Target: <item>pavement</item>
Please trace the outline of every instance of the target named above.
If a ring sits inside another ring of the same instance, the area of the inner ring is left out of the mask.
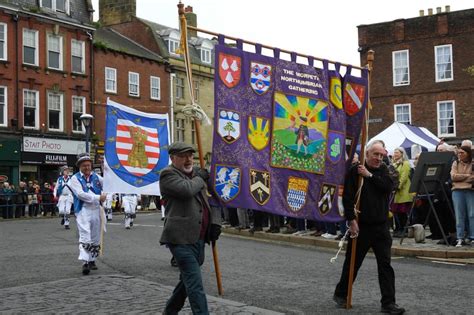
[[[108,313],[119,314],[158,314],[163,310],[167,300],[171,294],[174,288],[149,281],[129,276],[119,275],[92,275],[80,277],[20,286],[0,290],[0,314],[99,314]],[[209,310],[211,314],[225,314],[242,315],[246,314],[273,315],[284,314],[273,311],[262,309],[237,302],[207,295]],[[188,302],[179,314],[192,314]],[[68,292],[68,294],[61,294],[61,299],[57,299],[60,292]]]
[[[416,243],[414,238],[404,238],[402,244],[400,244],[400,238],[393,238],[392,253],[393,256],[413,257],[428,257],[441,260],[446,259],[455,260],[464,263],[474,264],[474,244],[461,247],[462,248],[437,244],[439,240],[425,239],[424,243]],[[228,226],[223,226],[222,233],[263,241],[272,241],[283,242],[291,244],[312,246],[337,249],[339,245],[339,241],[325,238],[318,236],[306,236],[278,233],[267,233],[264,231],[251,233],[248,229],[240,229]],[[346,241],[344,247],[348,244]]]

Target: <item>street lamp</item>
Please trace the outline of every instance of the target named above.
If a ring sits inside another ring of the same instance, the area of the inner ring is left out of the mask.
[[[91,114],[83,113],[79,118],[80,122],[81,121],[85,128],[86,140],[86,153],[90,153],[89,146],[89,138],[91,123],[94,118]]]

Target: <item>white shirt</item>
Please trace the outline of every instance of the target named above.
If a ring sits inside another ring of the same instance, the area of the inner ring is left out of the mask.
[[[84,202],[82,209],[95,210],[99,209],[100,205],[100,195],[97,195],[90,190],[86,192],[83,189],[81,184],[74,174],[68,183],[69,186],[76,197]],[[103,185],[103,178],[99,175],[97,175],[99,179],[100,184]],[[80,173],[81,176],[84,176],[84,173]]]

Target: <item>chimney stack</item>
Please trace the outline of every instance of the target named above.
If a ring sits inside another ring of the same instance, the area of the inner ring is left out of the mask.
[[[428,14],[429,16],[433,15],[433,9],[431,8],[428,9]]]
[[[422,17],[424,16],[424,10],[419,10],[419,16]]]
[[[446,5],[445,8],[445,12],[448,13],[450,12],[450,5]]]
[[[197,16],[193,11],[193,7],[188,5],[189,6],[185,7],[185,15],[187,22],[188,25],[190,26],[197,27]],[[197,37],[197,32],[193,30],[188,30],[188,33],[189,37]]]
[[[103,26],[118,24],[129,22],[136,16],[136,0],[99,0],[99,19]]]
[[[437,14],[442,13],[442,8],[441,7],[437,7],[436,10]]]

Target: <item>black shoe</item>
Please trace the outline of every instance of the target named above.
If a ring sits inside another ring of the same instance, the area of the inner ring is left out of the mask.
[[[63,225],[64,225],[65,221],[63,217],[60,224]]]
[[[98,270],[98,268],[95,263],[95,261],[92,261],[88,263],[91,270]]]
[[[69,225],[65,225],[65,229],[68,230],[70,229]]]
[[[178,267],[178,265],[176,259],[173,257],[175,256],[173,256],[170,262],[171,266],[174,267]]]
[[[126,229],[130,229],[130,226],[127,226]]]
[[[337,305],[337,307],[342,308],[346,308],[347,304],[347,300],[346,297],[341,297],[334,294],[333,296],[333,300]]]
[[[134,221],[130,222],[130,226],[132,227],[133,226],[133,222]]]
[[[382,313],[397,314],[403,314],[405,311],[405,309],[401,307],[394,303],[381,307],[381,311]]]
[[[82,267],[82,274],[84,275],[88,275],[90,272],[90,268],[88,263],[84,263]]]

